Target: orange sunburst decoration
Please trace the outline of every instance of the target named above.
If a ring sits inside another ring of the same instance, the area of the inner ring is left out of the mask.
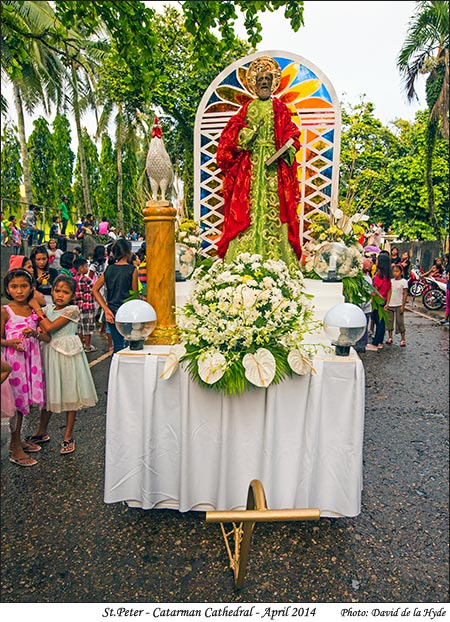
[[[248,67],[238,67],[233,76],[217,87],[205,111],[209,113],[220,112],[237,112],[246,102],[255,97],[255,86],[257,73],[262,70],[269,70],[274,76],[272,91],[274,95],[286,104],[295,117],[297,109],[303,110],[316,109],[329,109],[333,107],[328,94],[324,89],[322,81],[310,71],[305,71],[304,67],[295,62],[288,63],[282,70],[276,59],[266,56],[261,56],[249,63]]]

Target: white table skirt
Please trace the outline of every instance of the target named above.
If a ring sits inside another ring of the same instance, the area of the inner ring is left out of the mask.
[[[265,489],[268,509],[319,507],[323,516],[357,516],[360,511],[362,484],[362,458],[364,415],[364,370],[358,355],[314,359],[316,372],[303,377],[295,376],[267,389],[256,388],[238,397],[229,398],[197,385],[181,367],[168,381],[159,378],[165,364],[165,357],[154,354],[168,351],[166,346],[146,347],[141,357],[126,351],[113,356],[109,379],[106,434],[105,503],[124,502],[143,509],[170,508],[183,512],[191,510],[228,510],[245,508],[248,486],[252,479],[260,479]]]

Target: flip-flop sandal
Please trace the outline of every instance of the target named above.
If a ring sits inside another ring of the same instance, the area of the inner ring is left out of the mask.
[[[63,441],[61,444],[61,448],[60,453],[63,454],[69,454],[74,452],[75,450],[75,443],[73,438],[68,441]]]
[[[22,444],[23,450],[29,453],[36,453],[40,451],[42,449],[40,445],[26,441]]]
[[[50,436],[46,433],[39,435],[27,436],[24,441],[35,444],[38,443],[42,443],[50,441]]]
[[[22,447],[26,452],[31,453],[36,453],[40,451],[41,451],[41,446],[39,445],[28,442],[22,442]],[[10,449],[9,452],[11,453],[14,451]]]
[[[389,345],[393,344],[393,340],[394,339],[390,338],[388,340],[387,338],[386,344]]]
[[[19,466],[24,467],[30,467],[35,465],[39,463],[34,459],[30,457],[17,459],[12,456],[10,456],[9,461]]]

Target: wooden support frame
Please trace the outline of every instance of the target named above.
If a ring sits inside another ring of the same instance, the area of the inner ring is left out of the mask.
[[[210,511],[206,513],[206,522],[217,522],[221,524],[221,528],[230,562],[230,567],[234,575],[235,587],[239,589],[243,587],[248,560],[252,534],[256,522],[278,522],[308,520],[318,520],[320,516],[320,509],[316,508],[290,509],[268,510],[264,489],[260,480],[255,479],[250,482],[248,492],[246,510],[220,511]],[[232,523],[232,529],[227,532],[224,523]],[[231,549],[230,541],[234,543],[234,553]]]

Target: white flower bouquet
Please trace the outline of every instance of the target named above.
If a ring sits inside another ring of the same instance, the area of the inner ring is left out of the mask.
[[[183,308],[178,311],[178,323],[182,345],[177,347],[177,355],[173,355],[169,363],[172,371],[177,359],[186,362],[192,377],[204,386],[210,386],[228,395],[240,394],[252,385],[266,387],[296,373],[305,374],[312,368],[310,359],[316,348],[312,345],[303,343],[305,334],[312,333],[319,327],[319,323],[313,320],[310,298],[304,291],[302,272],[291,273],[283,261],[263,260],[260,255],[243,253],[231,264],[217,259],[205,275],[201,269],[194,271],[193,278],[197,284],[193,293]],[[162,377],[169,377],[165,371]]]
[[[201,228],[197,222],[193,220],[184,220],[179,226],[176,232],[176,242],[178,242],[186,245],[193,249],[196,253],[200,249],[201,243]]]

